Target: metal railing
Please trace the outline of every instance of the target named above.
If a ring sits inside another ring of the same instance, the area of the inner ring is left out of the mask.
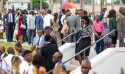
[[[100,41],[115,31],[117,31],[115,29],[113,30],[112,31],[108,33],[104,36],[98,40],[92,45],[90,45],[79,52],[74,55],[74,56],[67,60],[68,61],[63,62],[64,64],[68,62],[74,58],[88,49],[92,47],[90,46],[92,46]],[[54,70],[50,70],[48,73],[48,74],[52,72]]]
[[[76,32],[70,33],[70,34],[59,41],[56,43],[59,43],[68,38],[74,34],[75,34],[81,31],[83,29],[79,30]]]

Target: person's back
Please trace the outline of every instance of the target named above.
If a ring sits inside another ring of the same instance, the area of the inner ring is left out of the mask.
[[[41,48],[41,53],[44,58],[45,67],[47,71],[48,71],[54,68],[54,64],[55,65],[52,61],[52,57],[54,53],[58,51],[57,45],[56,44],[48,43],[46,45]]]
[[[54,54],[54,53],[58,51],[58,47],[57,44],[54,44],[50,43],[51,37],[50,35],[46,35],[45,38],[46,43],[41,49],[40,53],[44,59],[45,67],[48,72],[49,70],[53,69],[55,64],[52,62],[52,58]]]

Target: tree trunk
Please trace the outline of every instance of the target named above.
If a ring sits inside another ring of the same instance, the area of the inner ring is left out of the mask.
[[[114,9],[114,0],[111,1],[112,5],[112,9]]]
[[[92,0],[92,13],[94,13],[95,7],[95,3],[94,5],[95,0]]]
[[[42,8],[42,4],[43,0],[40,0],[40,11]]]
[[[120,1],[120,7],[124,6],[123,5],[123,1],[121,0]]]
[[[33,10],[33,7],[32,0],[30,0],[30,10]]]

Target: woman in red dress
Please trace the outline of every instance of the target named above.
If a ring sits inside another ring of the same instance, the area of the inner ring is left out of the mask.
[[[22,43],[22,30],[21,25],[23,22],[23,16],[21,12],[20,12],[18,20],[18,32],[19,42]]]

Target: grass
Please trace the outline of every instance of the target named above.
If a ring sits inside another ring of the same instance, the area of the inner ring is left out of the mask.
[[[6,49],[10,47],[13,47],[15,49],[15,45],[13,43],[9,43],[0,41],[0,45],[3,46],[5,46]],[[26,46],[23,46],[24,49],[26,49],[30,50],[30,47]],[[17,54],[17,51],[15,50],[15,54]]]

